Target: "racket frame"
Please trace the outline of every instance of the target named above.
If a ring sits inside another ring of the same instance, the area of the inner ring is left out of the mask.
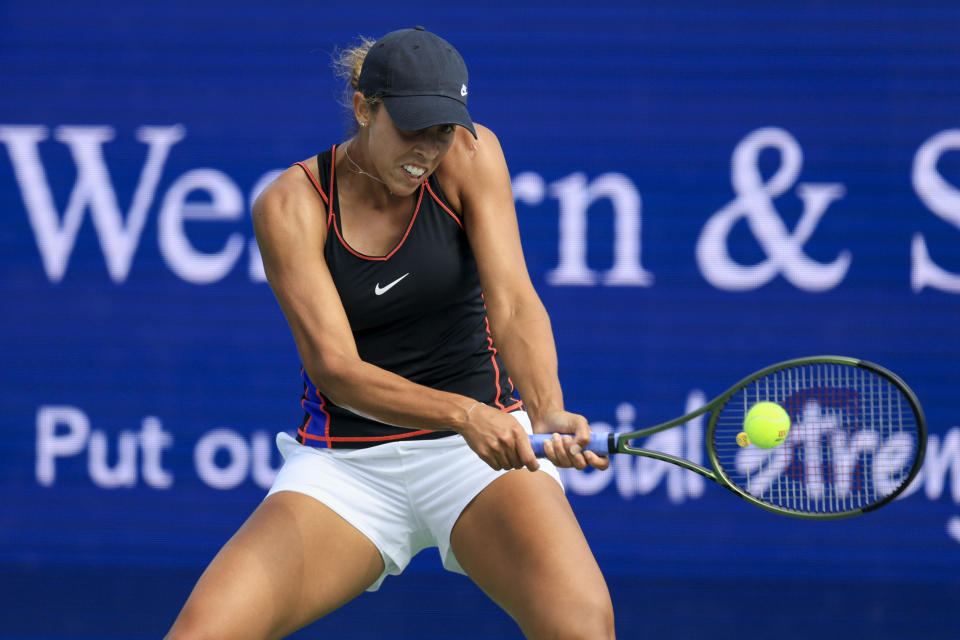
[[[717,483],[748,502],[771,512],[804,519],[826,520],[849,517],[872,511],[892,501],[907,488],[919,472],[926,452],[927,432],[925,417],[917,397],[900,377],[879,365],[855,358],[840,356],[824,355],[798,358],[784,361],[764,368],[744,378],[702,407],[681,417],[650,427],[632,432],[611,434],[611,453],[625,453],[664,461],[696,473]],[[865,369],[887,380],[903,393],[913,413],[917,428],[916,450],[911,469],[906,479],[890,494],[873,504],[844,511],[827,513],[807,512],[769,504],[751,495],[734,484],[724,472],[713,445],[715,428],[720,414],[727,401],[738,392],[753,382],[777,371],[812,364],[837,364]],[[629,441],[649,436],[693,420],[707,412],[711,413],[706,429],[705,441],[711,469],[667,453],[631,446]]]

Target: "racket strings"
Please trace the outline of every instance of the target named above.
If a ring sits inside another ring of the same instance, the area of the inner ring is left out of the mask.
[[[865,508],[878,503],[897,491],[908,478],[917,454],[918,427],[912,405],[899,388],[887,379],[869,370],[850,365],[830,363],[808,363],[773,372],[751,382],[731,396],[718,415],[710,444],[721,470],[731,483],[754,498],[774,507],[808,513],[837,514]],[[777,403],[787,411],[791,421],[789,434],[783,443],[771,449],[762,449],[752,444],[742,448],[735,440],[742,430],[746,414],[754,404],[765,401]]]

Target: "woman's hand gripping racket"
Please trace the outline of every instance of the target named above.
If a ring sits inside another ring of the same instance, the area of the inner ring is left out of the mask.
[[[625,453],[667,461],[711,479],[749,502],[773,512],[801,518],[822,519],[848,517],[876,509],[892,501],[909,485],[920,469],[926,448],[926,422],[916,396],[898,376],[877,365],[849,357],[819,356],[791,360],[768,367],[745,378],[699,410],[657,426],[628,433],[594,433],[587,449],[602,455]],[[679,425],[709,411],[710,415],[705,438],[712,470],[666,453],[632,447],[629,442]],[[749,416],[752,423],[759,413],[760,426],[745,425],[749,411],[760,403],[773,403],[787,412],[789,426],[763,433],[783,411],[774,406],[766,404]],[[543,444],[552,434],[536,434],[530,437],[536,455],[543,456]],[[753,428],[757,433],[753,442],[743,436]]]

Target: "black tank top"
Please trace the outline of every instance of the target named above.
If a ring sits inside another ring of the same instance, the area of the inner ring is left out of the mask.
[[[476,264],[459,215],[448,206],[433,175],[420,187],[409,225],[397,246],[385,256],[367,256],[351,248],[342,236],[335,176],[335,147],[317,156],[320,184],[302,163],[296,163],[308,174],[327,210],[327,233],[324,255],[349,321],[361,359],[422,385],[471,397],[507,412],[523,407],[513,396],[514,387],[501,362],[491,337]],[[306,413],[296,439],[303,444],[325,448],[360,448],[397,440],[431,439],[452,435],[454,431],[414,430],[388,425],[354,413],[329,401],[316,387],[301,366],[304,391],[300,403]]]

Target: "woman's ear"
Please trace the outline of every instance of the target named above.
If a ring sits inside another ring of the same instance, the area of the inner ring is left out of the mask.
[[[353,96],[353,107],[355,118],[359,126],[362,128],[368,125],[371,119],[372,114],[369,104],[361,92],[356,91]]]

